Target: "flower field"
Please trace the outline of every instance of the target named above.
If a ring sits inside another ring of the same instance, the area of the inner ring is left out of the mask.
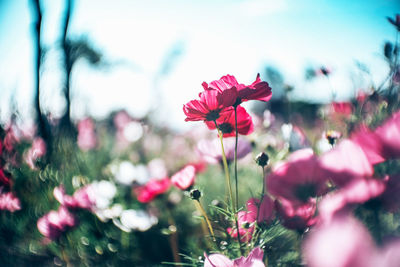
[[[245,83],[229,73],[213,81],[199,81],[198,97],[182,103],[186,123],[192,126],[190,130],[179,131],[158,123],[150,113],[142,117],[134,116],[124,109],[114,110],[102,120],[89,116],[75,120],[70,117],[69,110],[60,118],[39,112],[34,125],[30,125],[19,119],[17,110],[0,127],[0,266],[184,266],[225,267],[297,266],[320,267],[400,267],[400,69],[398,52],[399,42],[385,43],[383,54],[389,71],[381,84],[358,90],[351,99],[337,101],[333,92],[332,101],[318,104],[290,100],[286,97],[273,99],[275,88],[268,75],[254,73],[254,81]],[[331,69],[320,67],[309,72],[309,77],[330,84]],[[400,15],[387,20],[398,34],[400,30]]]

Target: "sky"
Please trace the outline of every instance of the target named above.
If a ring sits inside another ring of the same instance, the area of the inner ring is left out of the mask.
[[[160,122],[178,129],[186,128],[182,106],[193,98],[202,90],[201,83],[215,80],[226,74],[235,75],[239,82],[247,84],[253,82],[258,72],[263,77],[266,66],[273,66],[282,73],[287,83],[296,86],[292,98],[324,103],[331,99],[332,87],[336,91],[338,100],[352,96],[359,87],[365,90],[372,83],[368,78],[361,79],[355,63],[362,62],[370,69],[372,82],[378,84],[383,80],[387,71],[382,52],[384,42],[395,38],[395,28],[387,22],[386,16],[394,17],[400,10],[400,4],[394,0],[349,0],[211,0],[195,1],[173,0],[166,1],[156,0],[116,0],[112,1],[90,0],[75,0],[68,35],[72,38],[85,37],[103,56],[108,65],[95,69],[83,60],[75,64],[72,76],[72,91],[73,95],[72,114],[75,119],[90,115],[101,119],[114,109],[125,108],[133,115],[139,117],[154,109]],[[32,15],[29,0],[0,0],[0,119],[5,120],[9,117],[13,99],[23,118],[30,119],[33,104]],[[64,9],[64,0],[42,0],[43,16],[42,43],[49,51],[42,69],[41,84],[43,109],[57,116],[62,114],[65,104],[60,90],[62,82],[60,53],[57,47],[60,34],[60,22]],[[304,80],[304,69],[309,66],[327,66],[333,71],[329,82],[320,78],[310,81]]]

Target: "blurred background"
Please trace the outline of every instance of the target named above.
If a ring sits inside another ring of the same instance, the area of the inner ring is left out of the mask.
[[[190,123],[184,123],[183,104],[196,97],[203,81],[210,82],[226,74],[235,75],[239,82],[247,84],[253,82],[257,73],[272,85],[274,98],[283,97],[285,89],[291,88],[287,96],[292,100],[303,100],[311,102],[329,102],[334,95],[336,101],[353,97],[359,89],[366,90],[371,86],[378,87],[388,73],[388,67],[385,63],[382,47],[386,40],[394,40],[396,32],[385,18],[399,11],[400,4],[397,0],[317,1],[272,0],[166,1],[142,1],[120,0],[116,1],[86,0],[44,0],[40,2],[41,17],[40,42],[41,46],[40,81],[40,105],[43,113],[58,118],[65,113],[67,102],[65,97],[66,78],[68,82],[72,120],[88,116],[100,119],[105,117],[113,110],[124,108],[135,117],[143,117],[151,111],[154,119],[161,123],[178,130],[190,127]],[[19,111],[19,116],[25,120],[33,120],[35,92],[35,23],[38,17],[32,0],[0,0],[0,115],[2,121],[7,121],[14,109]],[[322,68],[330,70],[329,83],[323,75],[310,80],[310,71]],[[69,49],[70,67],[66,69],[64,64],[65,46]]]

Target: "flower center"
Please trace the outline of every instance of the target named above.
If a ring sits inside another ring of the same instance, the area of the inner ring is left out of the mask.
[[[233,128],[231,124],[227,123],[223,123],[218,126],[220,130],[223,134],[227,133],[231,133],[233,130]]]
[[[317,194],[317,189],[315,184],[313,183],[305,183],[307,184],[302,184],[298,186],[295,190],[295,196],[299,199],[304,202],[307,202],[309,198],[315,197]]]
[[[213,110],[209,112],[206,115],[206,120],[209,121],[214,121],[219,118],[219,114],[220,110]]]

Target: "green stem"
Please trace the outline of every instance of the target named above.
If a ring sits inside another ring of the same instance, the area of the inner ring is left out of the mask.
[[[199,200],[195,200],[195,204],[197,208],[201,213],[205,219],[210,232],[212,238],[214,242],[216,242],[215,235],[212,226],[206,213],[200,201]]]
[[[237,106],[234,107],[235,117],[235,146],[234,161],[234,165],[235,185],[235,190],[236,204],[234,212],[235,212],[235,222],[237,230],[237,237],[239,245],[241,255],[243,255],[241,241],[240,233],[239,228],[239,224],[238,220],[237,215],[239,204],[238,184],[237,165],[237,160],[238,140],[238,136],[237,117]]]
[[[233,204],[234,206],[233,196],[231,187],[230,176],[227,162],[226,155],[224,150],[223,139],[223,134],[218,127],[216,121],[214,121],[216,127],[219,135],[220,139],[222,154],[222,159],[224,168],[226,183],[228,189],[232,211],[234,211]]]
[[[262,188],[261,196],[259,204],[257,208],[257,223],[259,218],[259,213],[261,205],[262,204],[265,193],[265,183],[266,185],[265,176],[265,168],[263,165],[262,169],[263,173],[262,182],[263,183]]]

